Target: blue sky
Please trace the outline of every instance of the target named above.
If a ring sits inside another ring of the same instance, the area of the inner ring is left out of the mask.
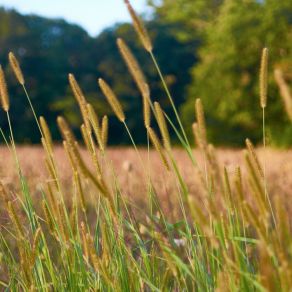
[[[130,20],[128,14],[122,0],[0,0],[0,6],[3,6],[7,8],[14,8],[20,12],[25,14],[32,13],[52,18],[60,17],[65,19],[70,22],[77,23],[87,30],[93,36],[98,34],[102,29],[111,25],[117,22]],[[140,13],[146,11],[146,0],[132,0],[132,4],[136,11]]]

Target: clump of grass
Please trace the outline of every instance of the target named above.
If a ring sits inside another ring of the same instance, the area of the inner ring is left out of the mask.
[[[117,42],[142,95],[144,122],[148,135],[166,170],[165,175],[173,185],[178,201],[179,218],[175,221],[165,213],[158,196],[166,187],[162,182],[158,189],[151,180],[158,173],[149,173],[126,123],[125,113],[116,95],[103,79],[99,79],[100,87],[117,118],[124,124],[130,139],[141,161],[141,172],[145,178],[145,191],[150,203],[143,211],[133,204],[120,186],[118,177],[107,154],[108,126],[108,116],[101,118],[87,101],[73,74],[69,75],[69,82],[80,108],[83,122],[80,127],[90,162],[86,162],[80,151],[80,146],[65,119],[59,116],[57,122],[63,138],[64,150],[71,166],[72,185],[65,190],[60,177],[51,134],[44,117],[39,118],[41,141],[44,148],[47,177],[41,185],[41,198],[32,197],[18,162],[21,193],[15,195],[0,181],[0,198],[8,218],[1,228],[0,239],[0,286],[7,291],[51,291],[144,291],[290,291],[292,286],[292,237],[291,222],[283,196],[270,198],[264,169],[251,141],[247,138],[245,155],[246,169],[237,167],[234,175],[217,161],[215,147],[207,142],[207,129],[202,102],[198,99],[194,103],[197,120],[192,126],[196,141],[204,158],[204,166],[197,164],[183,129],[176,109],[178,128],[163,111],[158,102],[151,104],[150,89],[137,62],[121,40]],[[197,196],[192,196],[185,181],[184,175],[173,154],[168,130],[170,124],[201,179],[197,186]],[[150,53],[173,106],[172,98],[153,54],[151,41],[141,21],[136,15],[129,1],[125,1],[133,19],[135,27],[146,50]],[[9,102],[4,73],[0,67],[0,91],[2,104],[10,125],[10,142],[16,163],[18,161],[9,114]],[[264,110],[267,106],[267,50],[264,49],[260,73],[261,103],[264,118]],[[17,79],[24,89],[32,110],[35,114],[24,84],[24,78],[16,58],[10,53],[9,59]],[[150,113],[151,109],[160,130],[163,144],[151,127]],[[206,178],[202,176],[201,168],[205,168]],[[137,214],[146,220],[139,222]],[[167,193],[170,206],[172,197]],[[133,188],[132,193],[139,191]]]

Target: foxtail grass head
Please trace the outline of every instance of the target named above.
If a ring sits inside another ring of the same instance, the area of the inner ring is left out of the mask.
[[[122,106],[119,101],[117,97],[113,91],[110,87],[103,79],[99,78],[98,81],[100,87],[108,102],[112,108],[112,109],[116,115],[119,120],[124,123],[125,121],[125,115]]]
[[[128,0],[124,0],[124,1],[126,5],[133,22],[134,27],[144,47],[148,52],[152,52],[153,48],[153,46],[151,40],[147,31],[141,19],[140,19],[130,3],[130,1]]]
[[[199,135],[200,137],[201,145],[206,148],[207,142],[206,126],[204,113],[203,106],[201,100],[202,99],[196,99],[195,107],[197,120],[198,130]]]
[[[198,124],[197,122],[193,123],[192,125],[193,137],[194,135],[196,145],[200,148],[202,147],[202,145],[199,131]]]
[[[44,117],[42,115],[39,120],[40,120],[40,123],[43,135],[44,135],[45,141],[51,152],[52,152],[53,148],[53,142],[50,130]]]
[[[67,141],[71,144],[73,144],[74,143],[76,139],[75,139],[74,135],[65,119],[62,116],[58,116],[57,119],[57,123],[63,138],[63,139]]]
[[[255,166],[261,177],[264,178],[264,172],[260,163],[254,147],[251,141],[247,138],[245,141],[249,156],[251,160]]]
[[[262,52],[261,64],[260,71],[260,104],[262,108],[265,108],[267,104],[267,100],[268,82],[268,49],[266,48],[264,48]]]
[[[292,95],[289,87],[284,77],[284,75],[281,69],[278,68],[274,70],[274,74],[275,80],[277,84],[280,91],[280,94],[284,103],[285,109],[288,116],[291,122],[292,122]]]
[[[142,94],[144,90],[144,85],[146,82],[145,76],[144,75],[137,60],[125,42],[125,41],[120,38],[117,39],[117,44],[122,57],[126,64],[129,70],[129,71],[137,85],[137,86]]]
[[[169,170],[170,170],[169,164],[167,159],[163,151],[163,149],[159,140],[153,129],[150,127],[148,127],[147,130],[151,141],[156,150],[160,156],[161,160],[168,171]]]
[[[15,56],[11,51],[8,56],[9,56],[9,59],[10,65],[14,73],[16,78],[21,85],[23,86],[25,83],[25,82],[21,68],[18,61]]]
[[[89,132],[90,130],[90,124],[88,116],[87,102],[83,93],[78,83],[73,74],[70,73],[68,76],[70,86],[77,101],[78,102],[82,117],[86,127]]]
[[[4,110],[4,111],[8,112],[9,108],[9,97],[7,89],[7,86],[5,78],[4,72],[1,65],[0,66],[0,91],[1,103]]]
[[[73,92],[75,96],[78,101],[81,99],[83,99],[83,94],[79,85],[76,80],[74,75],[71,73],[69,73],[68,76],[69,83]]]
[[[100,150],[104,151],[104,148],[102,136],[102,130],[99,121],[98,117],[92,105],[91,104],[87,104],[87,108],[89,116],[89,119],[94,133],[99,146]]]
[[[159,103],[155,101],[154,105],[156,116],[156,117],[159,127],[163,140],[163,144],[165,149],[170,150],[171,148],[170,138],[166,122],[164,115],[164,113]]]
[[[108,122],[108,118],[105,114],[105,116],[103,116],[101,124],[101,134],[103,146],[103,149],[105,149],[107,145],[108,141],[108,126],[109,128]]]
[[[147,83],[144,83],[144,88],[142,93],[143,103],[143,112],[144,124],[146,128],[150,126],[151,120],[151,115],[150,104],[151,102],[150,91],[149,87]]]

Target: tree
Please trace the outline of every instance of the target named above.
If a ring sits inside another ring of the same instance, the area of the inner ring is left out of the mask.
[[[166,14],[165,19],[166,23],[170,19],[181,19],[191,28],[201,30],[195,19],[207,14],[206,23],[203,27],[202,38],[202,44],[199,50],[199,63],[192,68],[192,81],[188,88],[188,101],[181,107],[185,123],[189,127],[194,119],[194,97],[201,97],[205,106],[210,140],[221,144],[236,145],[243,143],[245,137],[249,137],[258,143],[261,138],[261,112],[259,108],[258,85],[258,76],[261,51],[263,47],[268,47],[270,52],[270,64],[269,77],[270,85],[267,111],[268,131],[272,143],[284,145],[292,144],[292,127],[287,118],[273,78],[273,70],[278,66],[283,67],[287,76],[291,76],[292,45],[291,41],[292,9],[292,2],[287,0],[267,0],[263,1],[249,0],[201,1],[183,0],[177,1],[165,0],[157,10],[159,14],[162,10]],[[203,13],[201,9],[211,9],[214,13]],[[194,9],[182,9],[188,5]],[[180,16],[175,17],[175,9]],[[183,5],[181,9],[177,9],[179,4]],[[214,6],[215,1],[218,5]]]
[[[56,117],[61,114],[67,118],[75,131],[78,135],[81,120],[80,113],[68,84],[68,73],[74,74],[85,94],[88,101],[92,103],[100,117],[105,114],[112,115],[110,108],[106,102],[97,85],[97,78],[102,77],[110,83],[125,107],[127,118],[127,122],[138,143],[145,143],[145,133],[140,129],[143,129],[141,97],[124,64],[117,48],[116,39],[121,36],[128,44],[141,64],[143,70],[149,81],[153,100],[158,100],[163,104],[166,111],[171,113],[156,71],[149,57],[139,45],[131,24],[118,24],[105,30],[95,38],[90,37],[83,29],[76,25],[69,24],[65,21],[60,19],[48,19],[36,16],[24,16],[14,11],[0,9],[0,62],[3,66],[7,75],[9,91],[11,98],[11,113],[14,127],[19,130],[15,132],[15,137],[18,142],[32,142],[39,143],[40,136],[32,114],[27,104],[22,90],[11,73],[7,61],[7,52],[12,51],[17,55],[24,73],[29,93],[38,115],[44,115],[47,120],[55,139],[60,137],[56,124]],[[165,25],[157,19],[147,22],[155,45],[155,52],[166,76],[170,86],[175,95],[175,102],[179,107],[184,101],[186,84],[190,81],[189,70],[196,61],[193,49],[199,41],[195,38],[187,43],[183,44],[172,35],[173,30],[182,30],[178,24]],[[110,117],[110,142],[116,144],[126,144],[130,142],[121,125],[114,117]],[[8,129],[5,114],[0,114],[0,122],[4,131]]]

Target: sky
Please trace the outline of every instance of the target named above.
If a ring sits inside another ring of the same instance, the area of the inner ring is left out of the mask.
[[[13,8],[20,12],[20,13],[27,14],[33,13],[42,16],[53,18],[63,18],[72,23],[76,23],[80,25],[89,32],[90,35],[95,36],[105,28],[112,25],[117,22],[128,21],[129,19],[127,10],[122,0],[0,0],[0,6],[4,6],[6,8]],[[132,0],[131,2],[136,11],[139,13],[146,11],[146,0]]]

